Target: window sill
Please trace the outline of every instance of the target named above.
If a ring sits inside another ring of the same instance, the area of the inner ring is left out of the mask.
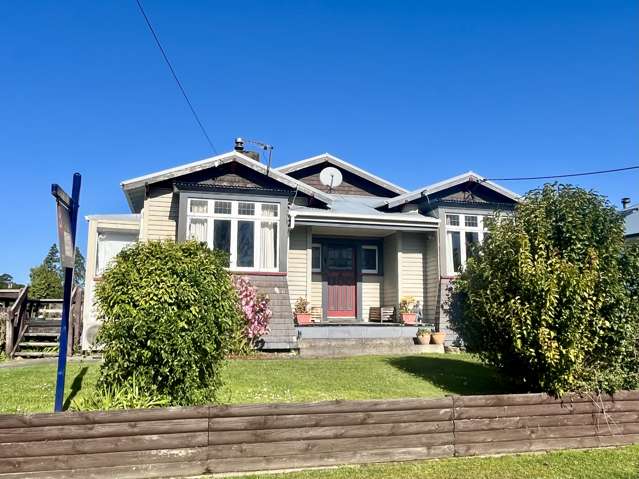
[[[277,271],[271,272],[263,271],[241,270],[229,270],[229,273],[235,275],[240,275],[263,276],[287,276],[287,272],[275,272]]]

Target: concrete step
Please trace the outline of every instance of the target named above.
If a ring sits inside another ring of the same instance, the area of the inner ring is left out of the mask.
[[[365,339],[303,339],[299,341],[299,346],[300,356],[307,357],[341,357],[363,355],[396,355],[434,353],[444,353],[444,346],[431,344],[427,345],[423,345],[415,344],[412,338],[367,338]]]

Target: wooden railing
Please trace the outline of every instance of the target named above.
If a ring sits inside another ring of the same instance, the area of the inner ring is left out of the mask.
[[[5,349],[7,356],[12,357],[13,354],[28,325],[29,316],[27,312],[28,308],[27,300],[29,287],[27,286],[21,289],[13,305],[9,308],[8,315],[6,319],[6,338]]]

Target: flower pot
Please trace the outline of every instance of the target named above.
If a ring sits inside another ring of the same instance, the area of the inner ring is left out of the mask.
[[[427,345],[429,344],[431,339],[431,335],[430,334],[426,334],[424,335],[420,335],[416,336],[417,342],[421,345]]]
[[[295,313],[295,318],[298,325],[303,325],[310,324],[311,322],[311,314],[309,313]]]
[[[415,313],[401,313],[401,319],[404,324],[414,325],[416,324],[416,320],[417,314]]]
[[[445,333],[443,332],[434,332],[432,333],[431,334],[431,340],[432,344],[441,345],[443,345],[445,341]]]

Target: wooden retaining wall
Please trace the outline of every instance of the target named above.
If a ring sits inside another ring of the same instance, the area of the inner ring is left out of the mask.
[[[583,397],[558,400],[539,394],[452,397],[431,400],[415,399],[360,401],[335,401],[316,403],[154,409],[104,412],[19,415],[0,415],[0,478],[53,478],[152,477],[297,468],[346,464],[415,460],[446,457],[539,451],[568,448],[585,448],[639,443],[639,391],[621,393],[595,400]]]

